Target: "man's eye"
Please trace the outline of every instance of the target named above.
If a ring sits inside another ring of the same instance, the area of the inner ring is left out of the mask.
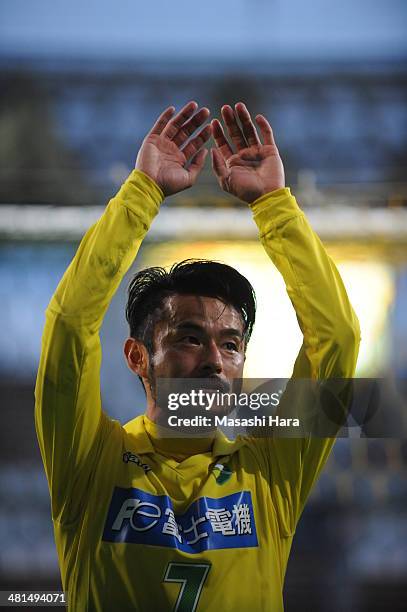
[[[238,351],[238,347],[236,343],[234,342],[228,342],[224,344],[224,345],[227,350],[234,351]]]
[[[199,339],[196,337],[189,335],[190,336],[185,336],[181,338],[181,342],[183,342],[196,345],[200,344]]]

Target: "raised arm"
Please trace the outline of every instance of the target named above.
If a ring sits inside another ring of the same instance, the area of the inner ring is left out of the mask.
[[[249,204],[259,229],[260,239],[266,251],[284,278],[288,294],[293,304],[304,339],[303,345],[295,364],[294,376],[307,378],[350,377],[354,374],[360,332],[357,318],[349,302],[341,277],[318,237],[313,231],[289,189],[285,187],[284,168],[273,135],[272,129],[265,116],[257,115],[256,119],[264,144],[262,143],[245,104],[238,103],[234,110],[227,105],[222,108],[222,114],[232,143],[236,149],[235,153],[226,138],[221,124],[216,118],[212,121],[214,136],[217,147],[212,150],[213,167],[221,187]]]
[[[222,188],[247,202],[251,207],[263,247],[282,275],[303,335],[303,343],[294,367],[293,379],[303,378],[316,379],[353,377],[355,369],[360,337],[359,323],[349,301],[341,278],[333,262],[285,184],[283,166],[269,122],[260,114],[256,118],[264,144],[260,140],[257,131],[245,106],[239,102],[234,110],[228,106],[223,107],[222,113],[235,153],[227,141],[220,122],[213,120],[214,137],[217,147],[212,153],[213,167]],[[270,438],[257,439],[256,448],[263,452],[269,468],[270,483],[283,535],[290,535],[293,531],[308,495],[330,452],[334,439],[320,439],[313,437],[298,439],[278,438],[278,434]],[[300,403],[300,388],[292,380],[289,384],[291,398]]]
[[[101,409],[99,376],[101,360],[99,332],[106,310],[119,284],[132,262],[164,197],[187,188],[193,184],[203,166],[206,152],[200,148],[210,136],[211,128],[203,125],[210,112],[204,108],[197,112],[197,104],[191,101],[176,115],[173,106],[163,112],[144,140],[136,161],[136,167],[116,196],[109,203],[101,218],[85,235],[72,262],[66,271],[47,309],[35,395],[36,400],[35,415],[37,434],[51,494],[53,519],[66,523],[75,521],[86,498],[87,486],[100,450],[113,425]]]

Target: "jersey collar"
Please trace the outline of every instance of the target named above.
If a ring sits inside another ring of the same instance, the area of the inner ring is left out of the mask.
[[[156,452],[145,428],[144,421],[144,415],[140,415],[124,425],[124,428],[131,438],[134,451],[138,454],[145,454],[150,453],[154,454]],[[218,429],[214,441],[211,452],[214,457],[230,455],[237,451],[240,447],[244,445],[244,439],[240,437],[236,438],[236,440],[231,440],[226,437],[222,431]]]

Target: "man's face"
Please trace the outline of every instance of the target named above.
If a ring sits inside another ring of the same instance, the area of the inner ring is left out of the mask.
[[[153,354],[150,372],[155,382],[157,378],[217,378],[224,383],[224,390],[228,390],[234,378],[242,378],[245,355],[245,341],[243,337],[243,321],[241,315],[232,307],[215,298],[191,295],[174,294],[165,300],[162,320],[155,325],[153,336]]]

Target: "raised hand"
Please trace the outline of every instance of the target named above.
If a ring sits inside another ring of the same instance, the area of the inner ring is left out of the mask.
[[[201,108],[197,113],[198,104],[192,101],[187,104],[174,116],[175,107],[168,107],[159,117],[151,130],[144,139],[136,161],[136,168],[142,171],[155,181],[166,196],[173,194],[188,188],[193,185],[203,167],[206,156],[208,150],[202,148],[212,134],[211,124],[202,126],[209,116],[210,112],[207,108]],[[199,129],[198,133],[191,139],[191,135]]]
[[[285,187],[284,167],[274,140],[272,129],[266,118],[262,115],[257,115],[256,120],[264,144],[261,143],[257,130],[245,105],[240,101],[235,107],[235,112],[230,105],[223,106],[221,110],[223,119],[225,123],[232,143],[237,150],[236,154],[226,138],[221,124],[216,118],[212,122],[213,135],[217,147],[211,149],[213,169],[223,190],[236,196],[246,202],[251,203],[262,195],[280,188]],[[237,122],[238,117],[242,127]]]

